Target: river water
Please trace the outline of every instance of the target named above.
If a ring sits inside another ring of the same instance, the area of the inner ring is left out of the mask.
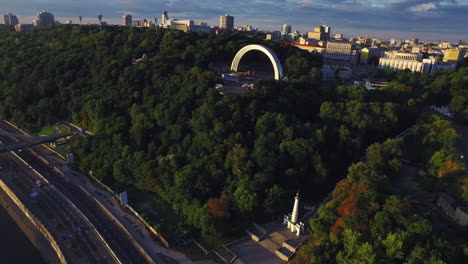
[[[8,214],[2,206],[0,206],[0,263],[4,264],[29,263],[40,264],[44,263],[39,252],[32,243],[23,232],[20,228]]]

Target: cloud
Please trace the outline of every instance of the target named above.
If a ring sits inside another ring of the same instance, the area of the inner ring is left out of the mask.
[[[436,5],[433,3],[423,3],[425,4],[421,4],[411,7],[410,10],[414,12],[423,12],[428,11],[434,9],[436,9]]]

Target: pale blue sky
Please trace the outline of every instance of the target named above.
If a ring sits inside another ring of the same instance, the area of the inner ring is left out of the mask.
[[[61,22],[68,18],[76,22],[79,15],[85,17],[87,22],[96,22],[95,16],[101,12],[104,16],[103,20],[113,23],[120,23],[120,17],[126,12],[131,12],[135,18],[160,18],[162,11],[167,10],[171,18],[188,19],[193,19],[197,22],[207,22],[212,25],[217,25],[219,21],[219,16],[228,13],[235,17],[235,26],[246,24],[266,30],[279,30],[282,24],[287,23],[291,24],[293,28],[303,32],[312,30],[314,25],[327,24],[332,27],[332,34],[339,33],[344,33],[345,37],[370,35],[385,38],[416,38],[433,41],[443,40],[454,41],[463,40],[468,41],[468,0],[311,0],[205,0],[199,1],[189,0],[36,0],[0,0],[0,13],[11,12],[18,15],[21,23],[30,23],[36,13],[42,10],[51,11]]]

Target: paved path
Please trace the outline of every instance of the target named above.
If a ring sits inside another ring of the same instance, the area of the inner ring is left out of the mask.
[[[41,145],[34,148],[34,149],[53,165],[63,172],[70,180],[82,187],[95,198],[112,213],[113,216],[130,232],[132,236],[146,251],[157,263],[165,263],[162,259],[157,256],[158,253],[171,258],[182,264],[211,264],[216,262],[210,261],[200,261],[194,262],[185,255],[177,250],[169,249],[155,242],[152,236],[141,222],[132,215],[127,213],[119,206],[119,202],[115,199],[113,195],[94,186],[88,177],[69,168],[66,161],[60,159],[54,154]]]
[[[274,254],[273,254],[263,247],[258,243],[255,242],[249,237],[239,242],[229,246],[229,249],[238,255],[238,256],[243,263],[252,264],[281,264],[285,262],[283,261]]]

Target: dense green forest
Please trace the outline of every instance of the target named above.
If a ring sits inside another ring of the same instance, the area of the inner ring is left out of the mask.
[[[417,110],[418,119],[406,140],[389,140],[371,145],[366,151],[365,162],[354,163],[349,167],[346,179],[339,182],[333,192],[333,199],[319,209],[319,217],[310,221],[311,237],[290,263],[463,263],[468,260],[468,243],[466,229],[461,228],[446,218],[438,219],[437,213],[401,189],[398,185],[402,180],[399,171],[402,160],[410,161],[419,171],[416,180],[422,188],[432,193],[447,192],[462,205],[468,206],[468,180],[467,171],[456,145],[460,137],[451,121],[430,113],[428,105],[449,105],[449,109],[455,113],[454,120],[461,125],[467,121],[465,109],[465,92],[468,87],[468,68],[460,67],[457,72],[447,71],[428,75],[401,71],[381,70],[370,77],[387,79],[390,83],[380,91],[362,91],[356,96],[370,100],[401,102],[400,105],[406,104],[410,110],[419,105],[426,106]],[[338,94],[342,91],[349,94],[359,90],[359,86],[337,88]],[[412,115],[417,112],[411,111],[407,115]]]
[[[79,160],[79,168],[84,171],[92,170],[97,177],[119,189],[129,185],[154,193],[171,204],[175,212],[206,236],[228,231],[225,224],[284,212],[284,194],[293,194],[299,187],[308,186],[306,194],[311,198],[326,192],[342,174],[350,162],[358,158],[366,145],[396,132],[406,125],[398,120],[403,106],[389,102],[368,102],[359,96],[364,92],[361,87],[349,94],[342,94],[320,86],[321,57],[292,47],[272,43],[250,36],[226,32],[220,35],[163,30],[114,27],[99,29],[95,27],[61,26],[21,33],[8,33],[1,40],[1,82],[0,116],[25,125],[38,123],[45,124],[61,119],[69,119],[95,132],[95,136],[75,139],[72,147]],[[255,92],[236,96],[220,96],[213,87],[219,76],[211,69],[223,63],[229,64],[237,51],[247,43],[262,43],[271,47],[284,63],[290,82],[264,81],[257,82]],[[135,65],[130,61],[148,53],[148,59]]]
[[[249,221],[283,214],[290,209],[289,200],[299,188],[306,201],[313,201],[329,192],[346,173],[348,166],[360,159],[368,146],[394,136],[414,124],[425,105],[446,104],[454,100],[452,90],[462,97],[466,79],[466,69],[461,68],[458,72],[444,72],[428,75],[414,74],[408,71],[395,72],[381,71],[378,75],[395,81],[381,91],[368,91],[362,86],[345,87],[321,84],[320,79],[321,56],[292,47],[265,41],[253,35],[227,32],[217,35],[160,29],[144,29],[121,27],[102,27],[64,25],[17,33],[6,27],[0,29],[0,118],[12,120],[24,126],[53,123],[58,120],[70,120],[94,132],[94,137],[75,137],[72,149],[78,160],[78,168],[85,172],[92,171],[95,176],[120,191],[130,187],[148,192],[167,202],[181,221],[178,225],[181,230],[195,230],[204,237],[215,237],[227,234]],[[220,80],[218,70],[230,64],[236,52],[245,45],[253,43],[266,45],[276,52],[284,67],[289,82],[268,80],[258,81],[254,92],[235,96],[222,96],[213,88]],[[374,148],[391,148],[392,152],[383,158],[382,164],[362,163],[354,166],[353,171],[365,170],[377,178],[370,179],[356,175],[354,181],[369,181],[367,185],[352,187],[354,176],[349,178],[346,188],[372,187],[366,195],[369,204],[404,203],[397,198],[379,196],[380,175],[390,176],[397,168],[397,163],[385,164],[387,158],[398,158],[398,142],[387,142]],[[390,214],[394,209],[390,204],[387,209],[379,207],[367,214]],[[341,230],[349,215],[343,214],[335,230]],[[131,60],[144,54],[149,58],[133,65]],[[459,112],[463,114],[465,103],[456,102]],[[415,233],[425,238],[430,235],[423,230]],[[335,191],[334,197],[347,198]],[[360,236],[367,236],[363,225]],[[330,261],[333,255],[339,251],[329,251]],[[318,224],[312,224],[313,230],[318,230]],[[326,233],[323,223],[321,236]]]
[[[392,179],[397,177],[401,164],[400,160],[403,154],[404,145],[402,139],[394,140],[389,140],[371,145],[366,152],[366,161],[353,164],[349,169],[347,178],[338,183],[333,192],[333,199],[319,209],[319,217],[310,221],[312,234],[309,240],[299,251],[292,263],[434,263],[466,263],[468,248],[466,244],[466,232],[460,232],[459,228],[449,233],[446,224],[441,228],[433,227],[428,209],[408,196],[402,193],[390,184]],[[428,135],[425,136],[437,140],[437,135]],[[456,239],[456,243],[450,242]]]

